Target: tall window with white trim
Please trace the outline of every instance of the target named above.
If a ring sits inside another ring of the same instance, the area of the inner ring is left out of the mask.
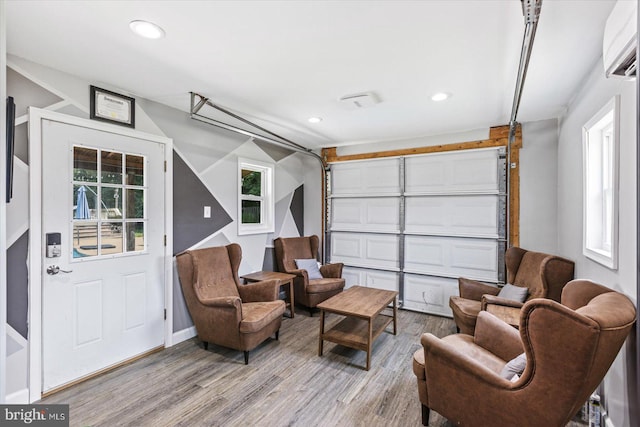
[[[583,252],[585,256],[612,269],[617,269],[618,217],[618,119],[619,97],[615,97],[604,106],[583,128]]]
[[[274,168],[273,164],[248,159],[238,158],[238,235],[269,233],[274,231]]]

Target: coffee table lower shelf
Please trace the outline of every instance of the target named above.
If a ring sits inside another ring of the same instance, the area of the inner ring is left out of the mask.
[[[369,343],[374,341],[386,328],[393,320],[392,316],[382,315],[373,318],[371,342],[369,339],[369,323],[367,320],[354,317],[346,317],[331,329],[323,333],[321,339],[352,348],[365,351],[369,351]]]

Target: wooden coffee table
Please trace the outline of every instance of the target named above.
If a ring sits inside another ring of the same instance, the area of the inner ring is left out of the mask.
[[[371,350],[374,341],[386,328],[393,321],[393,334],[397,335],[397,304],[396,299],[398,292],[358,286],[354,286],[334,296],[317,305],[320,310],[319,356],[323,355],[323,344],[324,340],[332,342],[348,347],[367,352],[366,370],[370,369]],[[325,313],[334,313],[347,317],[329,330],[325,332]],[[380,313],[393,301],[393,316]]]
[[[486,311],[487,311],[515,328],[519,328],[520,316],[520,309],[512,307],[495,304],[487,304]]]
[[[280,287],[288,285],[287,291],[288,299],[287,305],[290,309],[290,318],[294,318],[295,311],[294,306],[294,292],[293,281],[296,276],[292,274],[268,271],[260,271],[241,276],[246,282],[257,282],[267,280],[277,280]]]

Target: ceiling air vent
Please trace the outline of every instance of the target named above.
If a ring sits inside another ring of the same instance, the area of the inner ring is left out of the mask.
[[[351,110],[366,108],[371,107],[380,102],[379,98],[375,94],[371,92],[361,93],[342,96],[339,100],[344,107]]]

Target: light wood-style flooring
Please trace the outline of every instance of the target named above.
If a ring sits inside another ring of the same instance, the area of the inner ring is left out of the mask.
[[[398,310],[398,336],[384,332],[374,343],[370,371],[364,371],[367,353],[324,342],[324,356],[317,357],[318,345],[319,315],[310,316],[298,307],[296,317],[283,319],[279,341],[268,340],[250,353],[250,364],[245,367],[242,353],[213,345],[207,350],[194,338],[47,397],[38,403],[64,403],[70,405],[70,426],[305,426],[421,426],[420,411],[415,377],[411,368],[412,355],[419,346],[420,335],[427,331],[439,336],[452,334],[456,327],[451,319]],[[430,425],[436,427],[451,426],[447,421],[432,410]],[[327,326],[340,319],[338,315],[327,315]]]

